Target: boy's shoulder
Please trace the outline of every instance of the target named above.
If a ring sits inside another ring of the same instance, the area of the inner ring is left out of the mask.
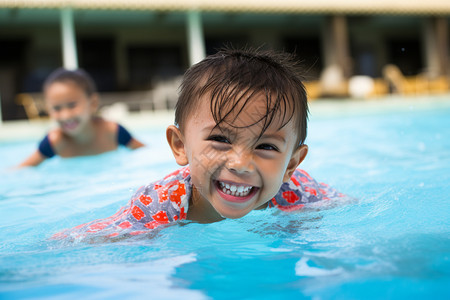
[[[186,219],[190,196],[192,191],[189,169],[188,167],[184,167],[173,172],[156,181],[154,181],[138,189],[132,198],[129,212],[133,216],[128,219],[131,224],[139,223],[143,223],[146,228],[152,229],[160,225],[170,223],[174,221]]]
[[[113,121],[107,120],[101,117],[96,117],[93,121],[95,125],[97,135],[100,135],[104,137],[107,137],[109,141],[113,141],[114,143],[116,142],[119,129],[119,125],[120,126],[117,122]]]
[[[50,130],[47,135],[49,141],[52,148],[56,150],[60,148],[65,142],[65,137],[64,133],[61,128],[58,127]]]
[[[116,133],[118,128],[118,123],[113,121],[107,120],[101,117],[95,117],[93,120],[94,125],[95,123],[95,127],[103,132],[114,133]]]
[[[188,166],[178,169],[168,174],[163,177],[146,185],[144,189],[148,191],[155,190],[167,190],[168,192],[172,192],[171,187],[177,186],[182,186],[190,189],[191,185],[190,180],[190,170]]]
[[[283,183],[278,193],[269,202],[269,207],[276,207],[282,210],[291,211],[301,209],[305,207],[305,205],[324,205],[331,200],[342,199],[346,196],[323,182],[318,182],[305,171],[301,169],[296,169],[288,182]]]

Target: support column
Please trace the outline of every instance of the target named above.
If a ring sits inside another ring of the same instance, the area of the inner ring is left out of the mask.
[[[320,89],[322,97],[340,97],[348,95],[348,83],[347,79],[350,77],[352,69],[350,64],[348,40],[347,23],[345,16],[330,16],[326,21],[322,30],[322,45],[324,61],[325,65],[320,77]]]
[[[346,79],[351,75],[351,68],[349,56],[349,45],[348,38],[347,21],[345,16],[332,16],[327,19],[322,35],[324,55],[325,68],[332,66],[337,66],[341,69],[343,74]]]
[[[126,53],[126,38],[125,40],[122,31],[118,36],[115,43],[115,63],[117,72],[116,73],[116,78],[118,85],[119,89],[123,89],[129,87],[129,80],[128,59]]]
[[[76,45],[74,25],[73,16],[73,10],[70,8],[63,8],[61,11],[61,33],[63,52],[63,64],[64,68],[73,70],[78,68],[78,62]]]
[[[425,21],[424,31],[425,57],[427,72],[427,76],[430,78],[436,78],[436,77],[449,75],[449,60],[448,56],[449,50],[449,41],[448,37],[449,35],[447,19],[443,17],[433,17]]]
[[[197,63],[203,59],[206,55],[204,38],[202,24],[201,16],[201,12],[197,11],[189,11],[187,14],[187,33],[188,41],[189,61],[190,65]]]
[[[2,100],[1,95],[2,97],[1,91],[0,89],[0,126],[4,125],[3,124],[2,111]]]

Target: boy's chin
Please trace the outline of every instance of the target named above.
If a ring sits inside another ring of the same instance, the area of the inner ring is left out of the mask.
[[[236,210],[227,209],[223,210],[216,210],[220,216],[224,217],[222,218],[233,219],[237,219],[241,218],[245,216],[250,212],[251,212],[251,208],[250,210]]]
[[[81,130],[80,126],[78,126],[74,128],[66,128],[62,126],[60,126],[61,131],[66,135],[72,137],[74,137],[80,134]]]
[[[63,130],[64,135],[71,138],[76,138],[79,134],[79,132],[77,131],[65,131]]]
[[[268,207],[268,202],[265,203],[256,207],[248,208],[235,209],[231,208],[224,209],[220,211],[216,209],[216,210],[223,218],[234,219],[238,219],[243,217],[250,213],[251,211],[264,209]]]

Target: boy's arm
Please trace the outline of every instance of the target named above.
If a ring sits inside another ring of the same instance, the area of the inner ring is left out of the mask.
[[[23,167],[32,166],[36,166],[38,165],[48,158],[54,157],[55,153],[52,144],[58,143],[59,139],[55,138],[58,136],[53,132],[44,137],[40,142],[37,150],[18,166],[19,168]],[[52,143],[50,141],[50,135],[52,135]]]
[[[169,175],[162,180],[149,184],[138,189],[127,206],[121,208],[117,213],[110,217],[89,222],[61,232],[53,235],[52,239],[84,240],[89,242],[102,241],[112,239],[116,240],[121,238],[148,233],[161,226],[176,221],[186,219],[187,205],[190,193],[186,186],[187,182],[177,177]]]
[[[42,154],[39,150],[35,150],[30,156],[17,166],[19,168],[31,166],[36,166],[43,162],[43,161],[47,159],[47,157]]]
[[[128,205],[120,208],[114,215],[103,219],[99,219],[86,223],[77,226],[69,229],[66,229],[53,235],[51,239],[60,240],[65,239],[71,241],[83,240],[87,238],[90,241],[95,241],[95,239],[105,239],[117,236],[124,231],[128,231],[132,227],[134,222],[129,222],[130,213],[135,203],[139,198],[139,193],[140,195],[143,188],[142,186],[134,195]]]
[[[132,136],[124,127],[119,124],[117,124],[117,141],[119,145],[123,145],[130,149],[136,149],[145,146],[145,144],[144,144]]]
[[[281,186],[280,190],[270,202],[269,207],[276,207],[282,210],[290,211],[314,206],[326,206],[333,205],[339,201],[340,204],[345,199],[351,199],[351,198],[341,193],[335,189],[324,183],[318,182],[314,179],[305,171],[300,169],[296,169],[291,177],[290,181],[285,183]]]
[[[130,149],[136,149],[142,147],[143,147],[146,145],[144,144],[138,140],[132,137],[130,141],[127,143],[126,147]]]

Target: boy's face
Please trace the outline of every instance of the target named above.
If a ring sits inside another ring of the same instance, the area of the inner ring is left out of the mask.
[[[55,82],[48,86],[45,91],[45,98],[49,116],[56,121],[64,133],[70,136],[74,136],[82,131],[90,120],[97,107],[96,96],[88,97],[84,91],[76,84],[70,81],[65,82]]]
[[[226,123],[239,127],[246,127],[260,119],[266,112],[266,99],[262,96],[254,99],[244,107],[237,117],[236,113],[241,109],[237,106],[221,125],[221,129],[217,128],[210,109],[209,99],[202,98],[194,113],[187,118],[182,133],[174,126],[170,126],[167,131],[167,136],[177,161],[181,165],[189,164],[193,186],[194,186],[192,204],[187,214],[198,215],[205,214],[204,219],[199,221],[213,221],[223,218],[238,218],[242,217],[251,211],[266,204],[279,190],[283,182],[289,180],[294,170],[307,154],[307,146],[296,146],[297,131],[294,127],[294,120],[290,121],[287,125],[280,129],[280,116],[276,116],[272,123],[258,140],[262,126],[261,122],[246,128],[236,128]]]

